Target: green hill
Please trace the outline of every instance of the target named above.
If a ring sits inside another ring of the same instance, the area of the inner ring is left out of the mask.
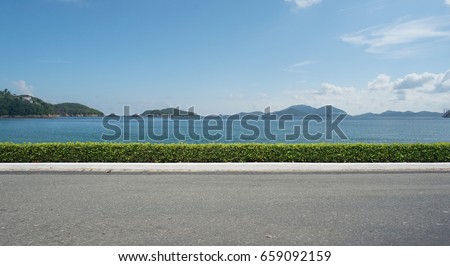
[[[77,103],[60,103],[62,104],[58,104],[54,105],[56,112],[61,115],[66,116],[101,116],[105,115],[101,112],[97,110],[81,104]]]
[[[15,95],[6,89],[4,91],[0,91],[0,117],[46,117],[69,116],[103,116],[103,113],[99,111],[77,103],[65,103],[53,105],[38,98],[27,95]]]

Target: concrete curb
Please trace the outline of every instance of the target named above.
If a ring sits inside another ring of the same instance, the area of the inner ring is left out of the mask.
[[[253,172],[257,173],[290,172],[294,173],[311,172],[341,172],[345,173],[352,172],[450,172],[450,163],[0,163],[0,172],[101,172],[136,173],[140,172],[151,173],[181,173],[192,172],[196,173],[209,172]]]

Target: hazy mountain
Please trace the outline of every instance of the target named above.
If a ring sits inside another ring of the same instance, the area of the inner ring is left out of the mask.
[[[442,114],[437,112],[431,112],[427,111],[415,112],[408,111],[404,112],[394,111],[387,111],[379,114],[371,113],[367,113],[359,115],[354,116],[348,115],[348,118],[359,119],[397,119],[420,118],[424,119],[427,118],[431,118],[442,117]],[[325,117],[326,106],[316,108],[306,105],[294,105],[282,110],[270,113],[279,116],[284,115],[293,115],[294,117],[301,118],[307,115],[312,114],[318,115],[322,117]],[[347,114],[344,110],[334,107],[332,107],[333,116],[335,117],[341,114]],[[258,115],[259,116],[265,114],[262,112],[242,112],[238,114],[242,116],[246,114]]]
[[[394,111],[387,111],[379,114],[369,113],[362,114],[360,115],[352,116],[352,118],[359,119],[379,119],[398,118],[431,118],[442,117],[442,114],[437,112],[431,112],[427,111],[415,112],[408,111],[404,112]]]
[[[285,115],[292,115],[295,117],[305,117],[306,115],[313,114],[318,115],[324,117],[325,115],[326,110],[326,106],[324,106],[319,108],[315,108],[310,106],[304,105],[295,105],[279,111],[274,112],[272,113],[278,116]],[[332,110],[333,116],[336,116],[340,114],[345,114],[347,113],[343,110],[333,107],[332,106]]]

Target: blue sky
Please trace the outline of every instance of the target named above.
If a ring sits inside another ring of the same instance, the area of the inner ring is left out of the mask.
[[[193,105],[200,114],[231,113],[241,111],[263,110],[268,105],[277,110],[296,104],[306,104],[316,107],[331,104],[352,114],[389,110],[438,111],[450,106],[450,0],[165,0],[1,0],[0,5],[0,85],[18,94],[30,94],[53,103],[66,102],[79,102],[99,109],[106,113],[122,113],[123,105],[130,105],[133,113],[151,109],[179,106],[184,110]]]

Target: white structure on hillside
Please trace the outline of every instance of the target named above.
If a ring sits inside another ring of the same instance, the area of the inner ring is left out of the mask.
[[[33,103],[32,97],[28,95],[25,95],[21,96],[21,99],[27,101],[31,103]]]

